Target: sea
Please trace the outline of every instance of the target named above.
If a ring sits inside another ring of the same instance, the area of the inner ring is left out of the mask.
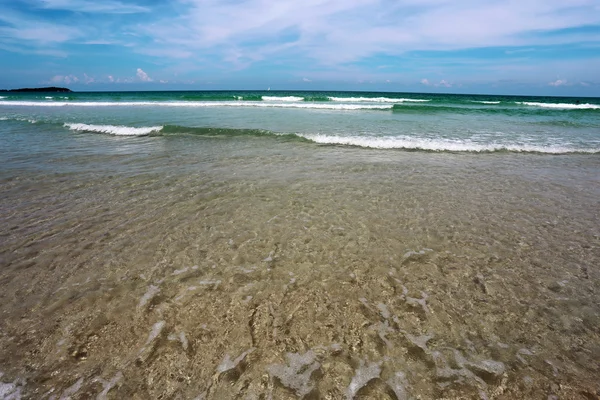
[[[0,93],[0,399],[125,398],[220,399],[438,399],[549,398],[590,399],[600,394],[600,98],[582,98],[406,93],[401,92],[270,91],[217,91]]]

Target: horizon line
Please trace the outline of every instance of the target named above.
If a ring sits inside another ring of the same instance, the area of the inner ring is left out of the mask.
[[[563,98],[581,98],[600,99],[600,96],[595,96],[583,95],[579,96],[567,95],[544,95],[522,94],[495,94],[473,93],[435,92],[397,91],[361,90],[331,90],[283,89],[189,89],[173,89],[153,90],[145,89],[123,90],[92,90],[84,91],[74,90],[66,87],[48,86],[33,87],[10,89],[0,89],[0,92],[10,92],[22,94],[47,93],[62,93],[57,91],[51,91],[45,92],[40,89],[66,89],[73,93],[111,93],[160,92],[271,92],[304,92],[309,93],[322,92],[359,93],[383,93],[406,94],[439,95],[474,96],[520,97],[540,97]],[[31,92],[19,92],[22,90],[34,90]],[[70,92],[61,92],[65,94]]]

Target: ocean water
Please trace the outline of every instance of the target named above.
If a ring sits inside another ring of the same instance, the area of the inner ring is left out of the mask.
[[[594,398],[600,394],[600,269],[600,99],[398,93],[337,92],[221,91],[217,92],[1,93],[0,109],[0,396],[19,398],[366,398],[373,399],[438,398]]]
[[[600,99],[592,99],[423,94],[322,92],[125,92],[121,93],[8,94],[0,100],[4,120],[36,123],[50,129],[64,128],[74,131],[120,135],[145,135],[160,136],[182,134],[239,136],[246,135],[271,135],[323,144],[334,144],[387,149],[488,152],[497,151],[532,152],[559,154],[600,152],[600,143],[598,138]]]

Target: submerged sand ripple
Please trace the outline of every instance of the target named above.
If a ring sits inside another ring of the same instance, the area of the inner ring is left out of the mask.
[[[24,398],[207,398],[332,398],[408,399],[413,398],[591,398],[598,395],[600,347],[598,210],[596,197],[581,191],[575,198],[567,183],[551,177],[541,184],[517,174],[498,174],[499,165],[470,167],[460,161],[439,166],[433,154],[410,160],[420,174],[406,174],[403,165],[392,162],[357,162],[354,167],[299,170],[256,171],[261,180],[216,170],[210,175],[183,174],[169,177],[140,174],[109,179],[101,175],[87,180],[29,177],[30,182],[2,181],[5,212],[2,227],[0,287],[0,369],[0,391]],[[260,164],[233,168],[241,175]],[[512,165],[510,155],[495,162]],[[308,172],[327,174],[325,180]]]

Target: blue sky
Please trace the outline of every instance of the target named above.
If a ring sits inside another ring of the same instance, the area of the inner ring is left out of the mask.
[[[75,90],[197,90],[242,89],[361,90],[600,96],[600,0],[218,0],[105,0],[0,0],[0,88],[49,85],[66,86]]]

